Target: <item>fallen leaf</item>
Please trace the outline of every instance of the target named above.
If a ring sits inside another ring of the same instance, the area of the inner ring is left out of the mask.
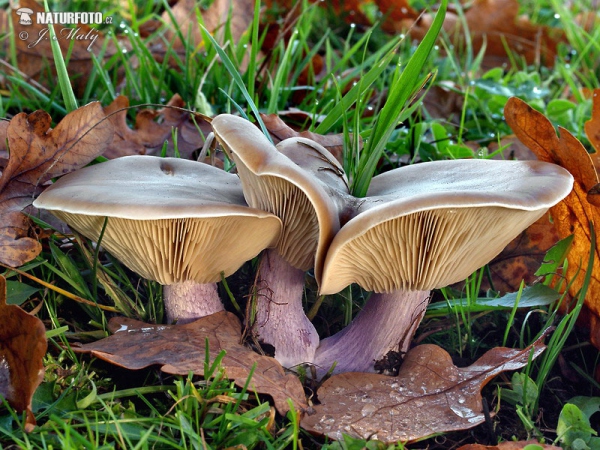
[[[53,87],[56,83],[56,72],[53,63],[53,57],[47,24],[37,22],[36,17],[37,12],[44,12],[44,7],[34,0],[20,0],[11,11],[13,28],[11,32],[15,37],[14,42],[16,47],[17,69],[47,87]],[[117,48],[112,39],[106,39],[100,30],[81,24],[72,27],[57,24],[53,26],[62,54],[68,62],[67,67],[68,73],[72,75],[71,81],[74,89],[78,96],[82,96],[86,88],[89,77],[94,66],[93,57],[102,55],[105,60],[117,53]],[[21,17],[16,12],[21,8],[28,8],[34,11],[31,24],[20,24]],[[5,39],[5,45],[9,44],[10,40]],[[3,34],[9,33],[7,28]]]
[[[163,40],[169,43],[169,52],[174,51],[183,56],[187,54],[186,48],[194,49],[201,45],[203,41],[196,13],[199,2],[195,0],[179,0],[170,10],[163,13],[161,18],[168,28]],[[212,34],[224,34],[224,24],[228,23],[228,29],[234,42],[238,42],[243,33],[248,29],[254,15],[254,2],[250,0],[215,0],[208,9],[201,11],[203,25]],[[165,47],[157,42],[152,50],[153,54],[165,54]],[[184,37],[186,44],[182,43],[180,36]],[[222,41],[222,37],[218,37],[217,41]]]
[[[529,445],[535,445],[545,450],[562,450],[561,448],[553,445],[540,443],[535,440],[528,440],[526,441],[508,441],[500,443],[497,445],[487,446],[479,444],[470,444],[459,447],[457,450],[520,450],[524,449]]]
[[[556,163],[567,169],[575,178],[573,190],[565,199],[549,210],[560,238],[574,235],[572,248],[568,255],[569,265],[565,275],[568,282],[572,283],[568,293],[574,298],[583,284],[591,247],[590,222],[600,226],[600,210],[589,202],[588,193],[598,182],[598,177],[590,156],[583,145],[566,129],[559,127],[559,137],[552,124],[545,116],[517,98],[510,98],[507,103],[504,112],[508,124],[519,139],[536,154],[539,160]],[[591,342],[600,349],[600,248],[596,247],[591,279],[584,305],[587,310],[581,317],[589,317],[591,330]]]
[[[227,352],[221,363],[226,376],[240,386],[245,386],[254,363],[256,368],[249,387],[257,393],[270,395],[274,399],[275,406],[282,415],[290,409],[286,399],[290,398],[297,409],[303,411],[308,407],[306,401],[302,385],[297,377],[290,373],[286,374],[281,366],[274,358],[263,356],[240,344],[241,336],[241,325],[236,316],[228,312],[220,312],[183,325],[153,325],[130,319],[118,317],[111,319],[109,326],[115,333],[107,338],[93,343],[74,347],[75,352],[88,353],[119,366],[134,370],[160,363],[162,371],[170,374],[187,375],[190,371],[197,375],[203,375],[205,356],[205,342],[208,338],[209,358],[212,362],[223,349]]]
[[[536,358],[546,347],[540,340],[524,350],[497,348],[488,351],[471,366],[459,368],[454,365],[449,354],[438,346],[426,344],[415,347],[407,353],[398,375],[394,377],[368,373],[349,372],[333,376],[320,387],[317,393],[320,404],[314,406],[315,413],[304,417],[300,425],[309,432],[335,439],[342,439],[342,433],[361,439],[375,439],[388,443],[415,441],[438,433],[468,429],[485,421],[481,400],[481,389],[494,376],[504,371],[519,369],[527,364],[530,357]]]
[[[0,335],[0,397],[4,397],[13,408],[19,412],[26,411],[25,431],[31,432],[36,425],[36,421],[31,409],[33,394],[43,379],[44,375],[43,357],[47,349],[46,331],[42,322],[36,317],[29,314],[16,305],[7,305],[6,300],[6,279],[0,275]]]
[[[293,137],[301,137],[313,140],[324,147],[335,156],[338,161],[342,161],[344,138],[343,134],[338,134],[322,135],[307,131],[298,132],[286,124],[280,117],[275,114],[268,114],[270,115],[261,114],[261,117],[275,144],[285,139]]]
[[[128,155],[160,155],[166,141],[167,145],[167,156],[175,156],[174,141],[173,133],[177,142],[177,147],[180,157],[189,159],[193,153],[204,145],[204,138],[211,130],[211,126],[197,116],[195,124],[189,112],[176,108],[185,108],[185,102],[177,93],[169,101],[165,107],[159,110],[143,109],[137,113],[134,128],[130,128],[127,123],[127,109],[130,101],[124,96],[119,96],[109,105],[103,109],[114,126],[115,132],[114,138],[104,153],[104,156],[110,159]]]
[[[50,129],[51,117],[45,112],[40,110],[30,114],[20,113],[13,117],[6,130],[6,136],[0,136],[1,139],[7,139],[10,151],[10,157],[0,177],[0,262],[14,267],[19,266],[35,258],[41,252],[41,246],[30,230],[30,220],[21,212],[30,205],[34,197],[40,193],[46,181],[77,169],[87,164],[101,154],[111,140],[114,133],[111,123],[106,120],[102,121],[105,116],[99,103],[95,102],[78,109],[67,115],[54,130]]]
[[[477,54],[485,44],[484,67],[495,67],[500,66],[504,63],[510,63],[509,55],[522,55],[528,64],[541,63],[549,67],[553,66],[557,51],[558,43],[564,39],[564,35],[558,30],[532,23],[525,17],[519,14],[520,6],[518,0],[475,0],[464,10],[464,20],[456,13],[450,12],[445,16],[444,29],[457,48],[465,46],[465,29],[469,34],[473,53]],[[424,14],[409,31],[413,38],[420,39],[424,36],[433,19],[433,14]],[[405,23],[405,28],[412,23]]]

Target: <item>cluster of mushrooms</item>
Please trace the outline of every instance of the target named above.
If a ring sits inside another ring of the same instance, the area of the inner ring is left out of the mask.
[[[456,160],[419,163],[374,176],[365,198],[351,196],[344,171],[333,155],[315,141],[293,137],[274,145],[250,121],[226,113],[212,119],[213,132],[228,156],[236,163],[237,176],[201,162],[146,156],[128,156],[108,161],[63,176],[36,199],[33,206],[48,210],[89,239],[100,241],[103,247],[139,275],[162,284],[167,321],[185,323],[224,310],[215,284],[261,252],[255,318],[252,329],[258,339],[275,347],[275,358],[288,369],[303,364],[315,365],[318,375],[323,375],[335,364],[333,372],[374,371],[374,363],[390,351],[405,352],[426,310],[431,290],[462,280],[496,256],[511,240],[572,191],[573,176],[558,165],[537,161]],[[306,271],[313,269],[320,295],[335,294],[354,282],[373,293],[350,325],[333,336],[321,339],[302,308]]]

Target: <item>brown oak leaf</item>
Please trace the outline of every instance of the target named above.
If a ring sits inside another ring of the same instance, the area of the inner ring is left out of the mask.
[[[307,131],[298,132],[286,124],[280,117],[275,114],[268,114],[270,115],[261,114],[261,117],[275,144],[285,139],[293,137],[301,137],[313,140],[324,147],[335,156],[338,161],[342,161],[344,138],[343,134],[338,134],[322,135]]]
[[[160,155],[165,141],[167,145],[167,156],[175,156],[173,134],[176,134],[177,146],[179,154],[182,158],[189,159],[193,152],[203,146],[205,137],[211,130],[210,125],[196,116],[196,124],[191,120],[190,113],[176,108],[185,108],[185,102],[177,93],[169,101],[165,107],[159,110],[143,109],[137,113],[133,130],[127,125],[127,118],[128,98],[124,96],[119,96],[109,105],[103,108],[115,128],[115,137],[103,155],[110,159],[130,155]]]
[[[397,376],[391,377],[377,374],[353,372],[336,375],[327,380],[319,389],[317,393],[320,404],[314,406],[315,414],[305,416],[301,423],[302,427],[313,433],[327,436],[333,439],[341,439],[343,434],[362,439],[375,439],[388,443],[415,441],[438,433],[468,429],[482,423],[485,419],[481,402],[481,389],[494,376],[504,371],[515,370],[528,364],[529,358],[538,356],[546,347],[539,341],[523,350],[498,347],[488,351],[470,366],[463,368],[456,367],[446,351],[436,345],[428,344],[417,346],[408,352]]]
[[[88,353],[119,366],[134,370],[160,363],[162,371],[170,374],[187,375],[190,371],[197,375],[203,375],[205,356],[205,342],[208,338],[209,357],[212,362],[223,349],[227,352],[221,363],[226,376],[240,386],[245,385],[255,363],[256,367],[250,383],[250,389],[258,393],[270,395],[274,399],[275,406],[282,415],[290,409],[286,399],[291,399],[295,407],[301,411],[306,409],[307,405],[302,385],[294,374],[286,374],[280,364],[273,358],[263,356],[240,344],[241,336],[241,324],[234,314],[226,312],[220,312],[184,325],[153,325],[130,319],[118,317],[111,319],[109,326],[114,334],[105,339],[73,348],[77,352]]]
[[[508,124],[519,139],[537,155],[538,159],[560,165],[569,171],[575,178],[573,190],[565,199],[552,208],[550,212],[559,235],[562,238],[574,235],[572,247],[568,255],[569,265],[565,276],[571,284],[569,292],[572,297],[576,296],[583,284],[591,246],[591,236],[590,223],[595,224],[597,231],[600,231],[600,209],[589,202],[589,191],[598,184],[598,177],[590,156],[583,145],[566,129],[559,127],[560,136],[558,136],[551,122],[541,113],[535,110],[518,98],[510,98],[506,105],[504,112]],[[596,246],[591,278],[586,297],[582,317],[589,319],[591,330],[591,342],[600,349],[600,248]]]
[[[6,136],[0,136],[1,139],[7,139],[10,151],[10,157],[0,176],[0,262],[14,267],[19,266],[35,258],[41,250],[41,246],[30,231],[30,221],[22,212],[42,190],[44,183],[53,178],[75,170],[87,164],[102,153],[113,137],[114,131],[112,126],[105,116],[99,103],[95,102],[78,109],[67,115],[54,129],[50,129],[51,117],[45,112],[40,110],[30,114],[20,113],[13,117],[6,130]]]
[[[31,432],[36,424],[31,408],[32,397],[36,389],[42,381],[44,376],[43,358],[47,349],[47,343],[44,324],[38,318],[29,314],[16,305],[7,305],[6,300],[6,280],[0,274],[0,397],[4,397],[13,408],[19,412],[26,411],[25,431]]]

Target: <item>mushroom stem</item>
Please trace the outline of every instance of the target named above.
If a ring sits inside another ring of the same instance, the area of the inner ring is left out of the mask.
[[[366,372],[374,372],[374,362],[383,358],[389,351],[406,352],[425,312],[430,295],[430,291],[396,291],[391,293],[375,293],[371,295],[364,307],[349,325],[339,332],[332,336],[322,340],[316,352],[314,361],[318,376],[323,376],[336,361],[337,363],[332,373],[337,373],[353,371]]]
[[[209,283],[203,284],[188,280],[183,282],[163,286],[163,294],[165,310],[168,323],[172,323],[176,321],[179,325],[191,322],[195,320],[224,310],[224,306],[219,296],[216,283]]]
[[[294,267],[284,260],[275,249],[268,249],[263,252],[258,271],[259,277],[256,293],[256,314],[253,330],[259,341],[275,346],[275,358],[285,367],[290,368],[305,363],[313,361],[314,355],[319,343],[318,333],[304,312],[303,303],[305,272]]]

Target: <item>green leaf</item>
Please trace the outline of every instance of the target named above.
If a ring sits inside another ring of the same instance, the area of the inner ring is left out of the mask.
[[[580,440],[587,444],[593,435],[597,435],[597,433],[590,425],[589,420],[577,406],[571,403],[566,403],[560,413],[557,428],[557,434],[561,443],[569,447],[575,448],[576,441]],[[590,448],[581,446],[581,442],[577,442],[577,448]]]
[[[535,402],[538,396],[538,388],[535,382],[525,373],[515,372],[512,377],[511,382],[511,389],[502,389],[502,398],[514,405],[522,405],[526,407]]]
[[[575,104],[567,100],[563,99],[552,99],[548,104],[546,108],[546,115],[554,117],[558,117],[567,112],[576,108]]]
[[[562,265],[570,249],[573,239],[573,234],[561,240],[548,250],[541,265],[535,273],[535,276],[539,276],[546,277],[544,284],[548,285],[551,281],[554,275]]]
[[[20,305],[24,302],[30,297],[34,294],[41,290],[21,282],[15,281],[7,280],[6,284],[7,290],[7,304]]]
[[[587,418],[591,420],[591,416],[597,412],[600,412],[600,397],[577,396],[568,400],[568,403],[576,405]]]
[[[519,299],[518,292],[509,293],[501,297],[495,298],[479,298],[467,305],[465,299],[455,299],[437,302],[430,304],[427,309],[427,317],[446,315],[455,308],[462,309],[468,308],[469,312],[481,312],[495,310],[508,310],[512,309],[518,300],[518,308],[530,308],[549,305],[556,301],[560,296],[558,292],[548,286],[541,284],[537,284],[532,286],[524,288]]]

